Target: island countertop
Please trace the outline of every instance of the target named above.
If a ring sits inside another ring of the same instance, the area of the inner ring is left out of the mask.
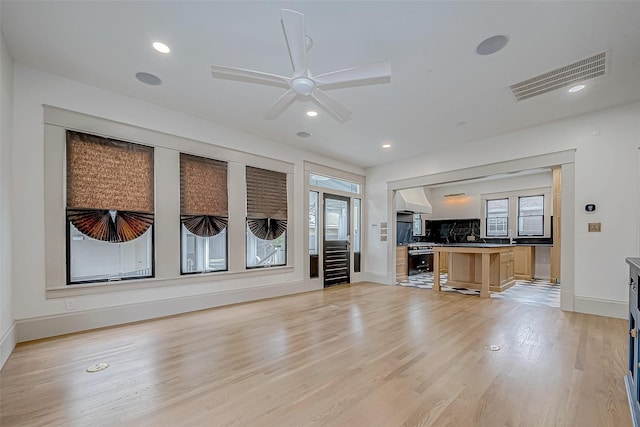
[[[476,243],[471,242],[467,243],[454,243],[442,244],[438,246],[446,248],[451,247],[462,247],[467,248],[471,247],[478,248],[490,248],[505,247],[509,247],[516,246],[515,244],[485,243]],[[437,247],[437,246],[434,246],[434,250]],[[531,246],[530,244],[525,246]]]
[[[431,245],[434,247],[478,247],[482,248],[501,247],[529,246],[540,247],[553,247],[553,243],[533,243],[535,242],[527,243],[497,243],[475,242],[467,242],[463,243],[436,243]]]

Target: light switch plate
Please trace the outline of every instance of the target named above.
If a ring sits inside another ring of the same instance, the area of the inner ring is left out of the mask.
[[[591,232],[601,232],[601,223],[589,223],[588,226],[588,231]]]

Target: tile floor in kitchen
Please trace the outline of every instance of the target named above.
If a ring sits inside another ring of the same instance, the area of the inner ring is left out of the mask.
[[[544,306],[556,308],[560,308],[560,286],[544,280],[535,279],[531,281],[519,281],[513,286],[502,292],[491,292],[490,297],[496,299],[508,300],[530,305],[539,306]],[[423,289],[432,289],[433,285],[433,273],[425,273],[408,277],[408,281],[397,282],[398,285],[415,287]],[[481,291],[466,288],[450,287],[446,285],[447,274],[441,274],[441,283],[443,292],[455,292],[467,295],[479,295]]]

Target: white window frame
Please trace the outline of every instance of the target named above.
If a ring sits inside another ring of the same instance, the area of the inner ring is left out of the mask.
[[[318,214],[316,228],[318,235],[318,244],[317,248],[319,259],[319,277],[309,278],[310,269],[308,215],[305,222],[304,252],[305,256],[304,269],[306,279],[313,283],[319,283],[324,280],[322,272],[323,238],[324,229],[323,214],[324,207],[323,202],[325,193],[348,197],[350,198],[350,215],[354,212],[355,199],[360,199],[360,215],[361,219],[360,242],[360,272],[354,272],[354,245],[351,243],[350,276],[351,282],[358,282],[364,280],[367,239],[367,230],[364,226],[367,212],[367,204],[365,184],[365,177],[361,175],[306,161],[304,165],[305,175],[305,212],[309,211],[309,191],[318,192]],[[310,185],[310,175],[316,175],[325,176],[358,184],[358,192],[348,192]],[[355,236],[355,221],[351,217],[350,226],[350,236]]]
[[[245,265],[245,225],[246,209],[245,166],[252,166],[287,173],[287,203],[292,207],[294,174],[295,167],[293,163],[243,152],[152,130],[45,105],[44,110],[44,160],[45,222],[45,298],[60,298],[81,295],[178,285],[202,283],[204,276],[232,279],[238,276],[256,279],[266,275],[289,274],[294,271],[295,255],[292,244],[295,240],[294,227],[287,231],[287,265],[265,269],[247,269]],[[155,274],[153,278],[82,284],[66,285],[66,245],[65,178],[66,174],[65,155],[66,133],[68,129],[154,147],[155,192],[154,255]],[[181,260],[180,217],[180,152],[228,162],[229,198],[228,255],[228,271],[210,272],[193,275],[181,275]],[[288,224],[294,224],[294,209],[288,209]]]
[[[532,196],[544,196],[544,218],[543,222],[544,228],[544,234],[541,236],[519,236],[525,238],[551,238],[551,218],[552,206],[551,187],[543,187],[539,188],[532,188],[506,192],[490,193],[481,194],[481,235],[480,237],[484,239],[509,238],[518,238],[518,198]],[[509,208],[508,219],[509,229],[507,235],[503,237],[489,236],[486,235],[486,204],[487,200],[502,199],[509,199]]]
[[[508,237],[509,233],[509,225],[511,224],[509,220],[509,212],[510,202],[509,198],[492,198],[481,201],[484,205],[484,213],[485,211],[484,218],[485,222],[484,224],[484,228],[481,232],[481,235],[483,232],[485,236],[491,238],[501,238]],[[487,206],[488,206],[489,202],[493,201],[497,201],[500,200],[506,200],[507,202],[506,222],[505,234],[496,234],[488,235],[488,228],[487,219],[489,218],[489,214]]]
[[[547,221],[545,217],[546,212],[544,206],[544,200],[546,199],[543,194],[538,195],[528,196],[519,196],[517,201],[518,205],[517,209],[518,213],[516,226],[517,232],[517,237],[521,237],[530,238],[540,237],[544,235],[544,226]],[[532,197],[543,197],[542,215],[532,215],[532,217],[542,216],[542,224],[543,222],[542,234],[535,234],[531,235],[527,234],[521,234],[522,230],[521,229],[521,218],[529,217],[526,215],[521,215],[521,205],[520,203],[522,198],[529,198]]]

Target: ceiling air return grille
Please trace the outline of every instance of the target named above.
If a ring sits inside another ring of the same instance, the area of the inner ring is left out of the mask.
[[[577,83],[606,74],[607,52],[601,53],[574,63],[551,71],[516,84],[509,86],[518,102],[536,96],[564,87],[570,86]]]

